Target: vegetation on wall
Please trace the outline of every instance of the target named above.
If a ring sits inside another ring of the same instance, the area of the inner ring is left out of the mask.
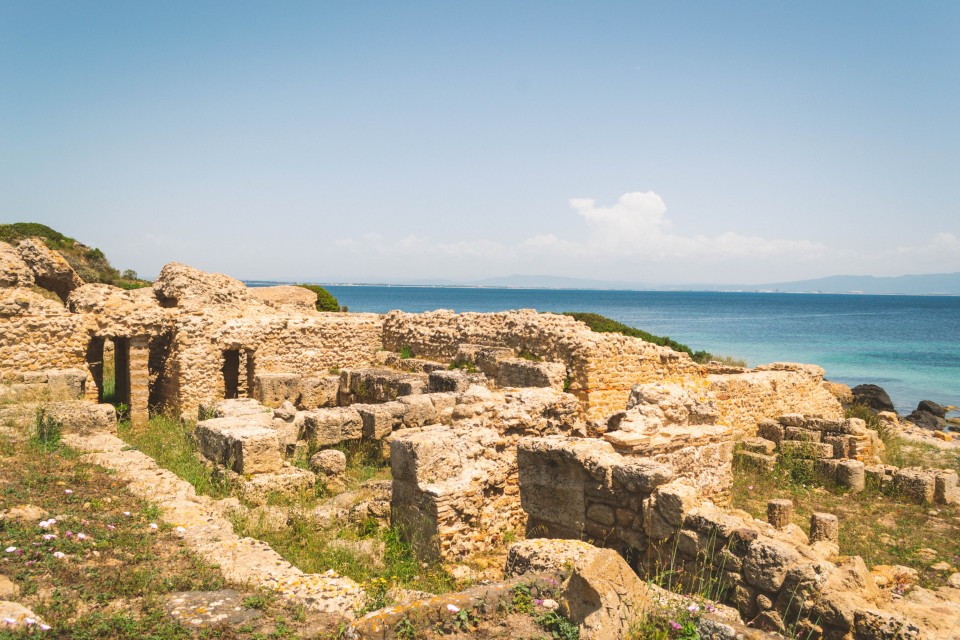
[[[724,356],[718,356],[703,350],[693,351],[689,346],[675,341],[667,337],[661,337],[627,325],[596,313],[578,312],[569,312],[563,314],[585,323],[595,332],[604,333],[613,332],[632,337],[638,338],[657,345],[668,347],[676,351],[688,353],[695,362],[704,363],[716,360],[737,366],[745,366],[745,362]]]
[[[87,283],[104,283],[127,289],[133,289],[149,286],[150,282],[139,278],[135,271],[129,269],[122,272],[113,267],[100,249],[87,246],[70,237],[64,235],[45,225],[37,223],[13,223],[11,224],[0,224],[0,241],[15,244],[24,238],[35,237],[39,238],[52,250],[58,251],[83,280]]]
[[[319,311],[333,312],[346,311],[346,308],[341,308],[337,299],[326,289],[317,285],[309,284],[298,284],[297,286],[307,289],[315,293],[317,297],[316,304],[316,309]]]

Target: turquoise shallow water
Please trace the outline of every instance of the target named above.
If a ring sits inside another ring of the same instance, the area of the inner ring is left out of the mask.
[[[394,309],[417,312],[442,308],[460,311],[495,311],[530,307],[539,311],[586,311],[598,313],[656,334],[668,336],[694,348],[745,359],[752,365],[775,361],[816,363],[826,369],[828,378],[851,385],[870,382],[884,387],[901,413],[909,413],[922,398],[949,405],[960,406],[960,297],[826,295],[763,293],[661,292],[357,286],[328,286],[329,290],[352,311],[385,312]]]

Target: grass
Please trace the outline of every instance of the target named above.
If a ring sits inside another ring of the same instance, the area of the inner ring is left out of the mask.
[[[231,482],[228,476],[199,458],[193,438],[193,423],[181,423],[178,419],[162,415],[152,416],[146,425],[136,428],[127,421],[121,422],[118,426],[118,436],[129,444],[152,458],[161,466],[171,471],[194,486],[197,493],[218,498],[228,497],[231,493]]]
[[[157,520],[158,508],[128,493],[124,483],[103,468],[84,462],[77,453],[61,444],[45,420],[39,420],[25,437],[0,436],[0,494],[4,508],[26,505],[38,509],[35,515],[21,519],[0,519],[0,571],[20,589],[16,600],[39,615],[52,629],[36,632],[36,637],[74,639],[153,638],[171,640],[194,638],[297,638],[304,613],[258,594],[248,595],[264,615],[246,630],[215,626],[197,634],[167,615],[163,605],[165,596],[178,591],[222,589],[226,586],[217,567],[201,560],[186,547],[169,526]],[[31,637],[5,628],[0,630],[0,638]]]
[[[797,481],[798,474],[785,466],[778,466],[773,473],[738,467],[734,471],[733,506],[744,510],[761,519],[766,519],[767,501],[776,498],[789,498],[795,503],[795,522],[808,532],[810,514],[816,511],[835,514],[840,520],[840,550],[843,555],[858,555],[863,557],[867,566],[897,564],[914,568],[919,572],[921,586],[934,587],[943,585],[950,572],[936,572],[929,567],[943,560],[954,566],[960,565],[960,509],[954,506],[911,504],[869,488],[861,493],[849,493],[836,487],[825,487]],[[919,550],[928,548],[936,550],[938,555],[932,559]]]
[[[632,327],[596,313],[566,311],[561,313],[587,324],[594,332],[605,333],[611,332],[641,339],[654,344],[671,348],[676,351],[687,353],[695,361],[702,364],[712,361],[718,361],[731,366],[746,367],[746,361],[727,356],[718,356],[702,350],[694,351],[688,346],[666,337],[654,335],[642,330]]]

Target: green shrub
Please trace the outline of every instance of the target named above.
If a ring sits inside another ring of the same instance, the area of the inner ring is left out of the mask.
[[[52,450],[58,447],[60,443],[62,435],[62,423],[58,420],[51,416],[47,415],[45,409],[41,407],[36,411],[34,436],[30,439],[34,445],[46,450]]]
[[[338,300],[324,288],[317,285],[309,284],[298,284],[297,286],[307,289],[315,293],[317,297],[315,305],[318,311],[329,312],[337,312],[341,310]]]
[[[658,336],[624,324],[596,313],[578,312],[563,312],[563,314],[585,323],[595,332],[604,333],[611,332],[637,338],[662,346],[668,347],[676,351],[688,353],[695,362],[704,363],[717,359],[707,351],[694,351],[686,345],[675,341],[667,337]]]

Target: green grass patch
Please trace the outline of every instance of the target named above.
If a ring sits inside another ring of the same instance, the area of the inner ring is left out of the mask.
[[[160,415],[151,418],[145,426],[135,427],[125,420],[118,425],[118,436],[129,444],[152,458],[161,466],[173,472],[179,477],[193,485],[198,493],[218,498],[227,497],[231,492],[231,483],[228,476],[213,466],[207,464],[198,456],[193,435],[194,424],[190,423],[183,423],[172,417]]]

